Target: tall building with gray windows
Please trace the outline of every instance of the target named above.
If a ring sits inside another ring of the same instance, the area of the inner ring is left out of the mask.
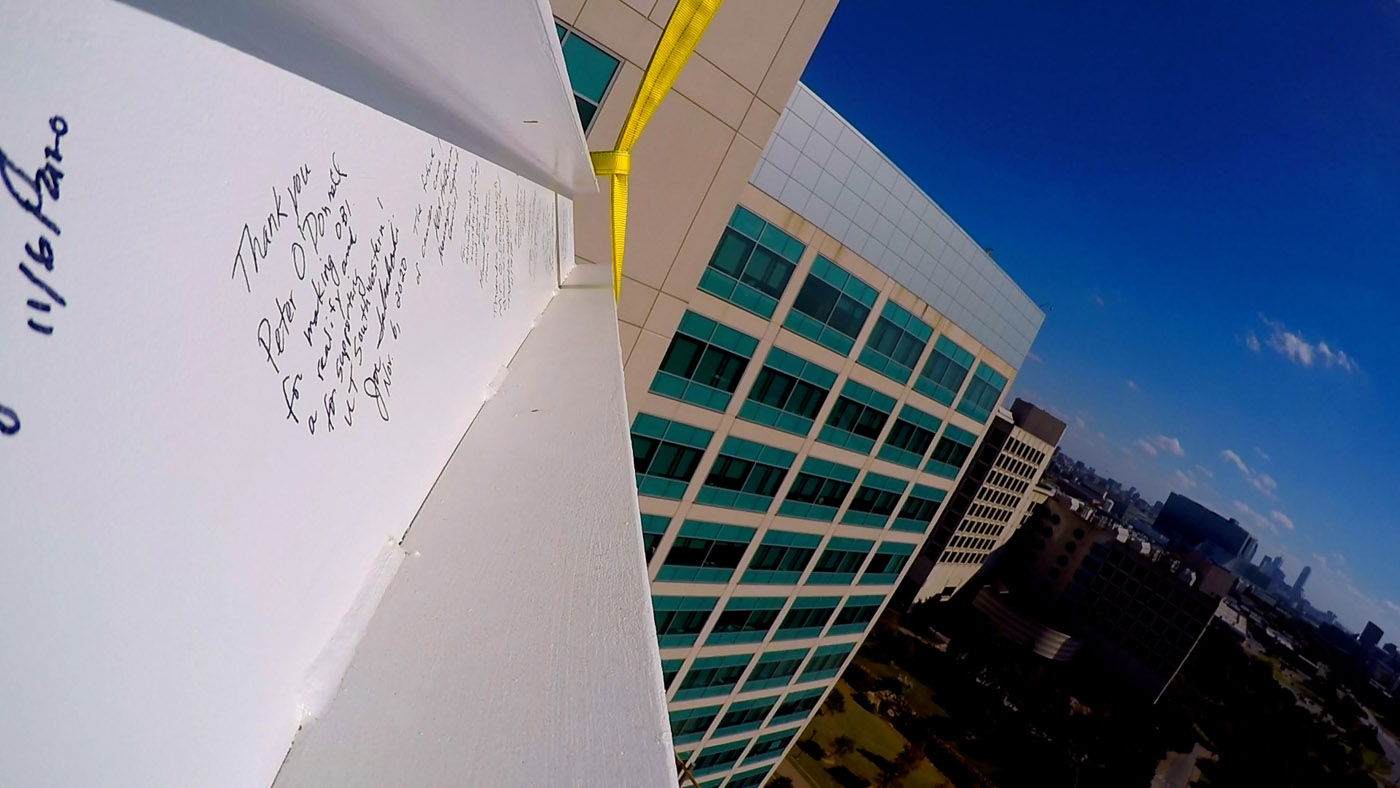
[[[835,4],[831,0],[725,4],[632,154],[627,252],[618,313],[642,524],[675,750],[703,788],[750,788],[763,783],[815,711],[889,599],[991,421],[1044,319],[1034,303],[929,197],[847,122],[797,80]],[[567,64],[589,118],[590,148],[610,148],[670,6],[664,3],[587,0],[554,3],[566,43],[588,54]],[[608,264],[607,199],[601,196],[576,202],[577,251],[581,260]]]

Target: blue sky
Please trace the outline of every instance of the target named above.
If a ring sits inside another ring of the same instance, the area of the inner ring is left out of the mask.
[[[1308,597],[1355,630],[1372,618],[1400,641],[1400,540],[1394,496],[1400,460],[1400,113],[1400,4],[1377,0],[1247,3],[1046,3],[978,1],[849,0],[839,6],[802,79],[870,138],[981,244],[1049,315],[1012,391],[1067,419],[1066,451],[1158,499],[1175,489],[1237,519],[1259,537],[1264,552],[1284,555],[1287,575],[1313,564]]]

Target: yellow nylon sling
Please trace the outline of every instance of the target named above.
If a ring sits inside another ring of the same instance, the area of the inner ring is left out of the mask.
[[[630,168],[630,151],[662,99],[672,86],[720,4],[722,0],[679,0],[661,36],[618,137],[614,150],[590,153],[596,175],[609,178],[611,207],[613,282],[615,301],[619,299],[626,231],[627,205],[627,181]]]

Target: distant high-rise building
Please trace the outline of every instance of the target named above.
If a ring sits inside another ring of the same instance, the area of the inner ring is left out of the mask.
[[[1000,548],[1026,519],[1032,502],[1032,494],[1066,428],[1065,423],[1030,403],[1017,399],[1009,410],[997,414],[962,479],[944,508],[895,597],[895,604],[901,606],[932,598],[948,599],[981,570],[988,557]]]
[[[1364,648],[1368,648],[1376,646],[1380,641],[1383,635],[1383,630],[1378,626],[1372,622],[1368,621],[1359,637],[1359,643]]]
[[[1310,566],[1305,566],[1301,571],[1293,587],[1293,590],[1296,594],[1301,595],[1306,581],[1309,577],[1312,571]]]
[[[1252,560],[1258,545],[1257,540],[1233,519],[1228,519],[1187,497],[1173,491],[1154,522],[1154,529],[1171,539],[1174,546],[1180,549],[1195,549],[1222,564],[1238,559],[1248,562]]]

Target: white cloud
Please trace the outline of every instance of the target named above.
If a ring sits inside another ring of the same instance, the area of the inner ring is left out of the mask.
[[[1267,473],[1256,472],[1248,466],[1236,452],[1226,449],[1221,452],[1221,456],[1224,460],[1238,469],[1250,485],[1268,497],[1273,498],[1278,485],[1275,479]]]
[[[1101,309],[1105,308],[1106,304],[1102,296],[1096,293],[1092,297],[1093,302]]]
[[[1253,449],[1256,454],[1264,461],[1271,461],[1271,457],[1264,450],[1257,446],[1253,447]]]
[[[1270,511],[1270,519],[1287,530],[1291,531],[1295,530],[1295,526],[1292,520],[1287,515],[1280,511],[1276,510]]]
[[[1309,341],[1299,332],[1289,330],[1282,322],[1271,320],[1261,314],[1260,319],[1270,331],[1262,343],[1294,364],[1309,368],[1315,365],[1325,369],[1335,368],[1348,373],[1360,372],[1359,364],[1353,358],[1339,348],[1334,348],[1324,340],[1320,340],[1315,343]],[[1251,334],[1245,343],[1254,351],[1259,340]]]
[[[1075,425],[1080,429],[1087,429],[1087,424],[1083,417],[1075,417]]]
[[[1173,471],[1172,479],[1175,485],[1184,490],[1190,490],[1197,486],[1197,483],[1193,476],[1179,469]]]
[[[1132,444],[1144,453],[1151,456],[1156,456],[1158,452],[1156,448],[1149,442],[1143,439],[1138,439]]]
[[[1043,359],[1034,352],[1028,352],[1026,358],[1030,361],[1037,363],[1043,363]]]
[[[1165,452],[1181,458],[1185,453],[1178,438],[1159,435],[1152,440],[1155,446]]]
[[[1209,478],[1214,478],[1214,473],[1208,468],[1200,464],[1194,465],[1193,475],[1197,472]]]
[[[1393,612],[1400,614],[1400,604],[1396,604],[1393,600],[1386,599],[1383,604]]]
[[[1236,510],[1258,529],[1267,531],[1274,534],[1278,533],[1278,527],[1271,519],[1259,513],[1240,500],[1236,499],[1232,502]]]
[[[1258,338],[1254,332],[1250,331],[1246,337],[1245,340],[1246,347],[1251,351],[1257,353],[1261,350],[1261,344]]]
[[[1134,391],[1139,391],[1139,386],[1135,380],[1129,379],[1124,382],[1128,388]]]

